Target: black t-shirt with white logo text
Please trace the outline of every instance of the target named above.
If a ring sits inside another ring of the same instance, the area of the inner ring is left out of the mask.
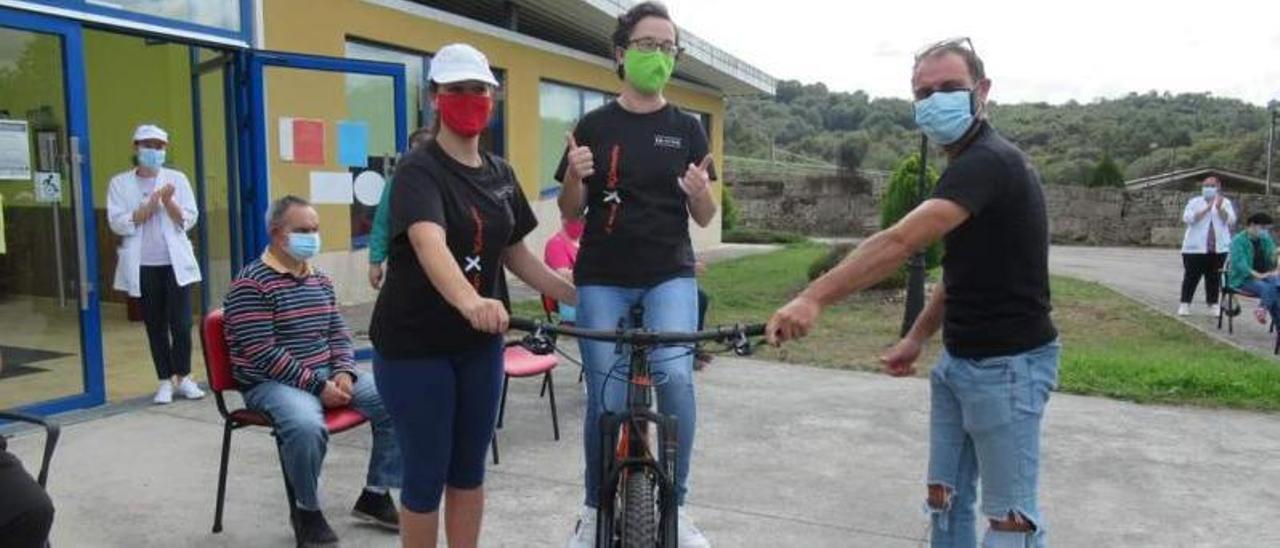
[[[645,114],[631,113],[613,101],[584,115],[574,130],[575,141],[581,146],[589,147],[593,153],[595,173],[584,180],[586,195],[586,226],[574,272],[576,285],[601,285],[631,287],[650,287],[672,278],[693,276],[694,256],[690,239],[687,197],[677,182],[691,164],[699,164],[709,152],[707,138],[699,121],[691,115],[670,104],[657,111]],[[563,181],[568,159],[563,156],[555,175],[556,180]],[[716,178],[713,165],[710,176]]]
[[[983,358],[1023,353],[1053,341],[1058,334],[1050,318],[1050,292],[1048,270],[1048,223],[1040,178],[1028,157],[984,122],[967,147],[949,162],[932,197],[952,201],[967,210],[971,217],[945,236],[943,262],[945,291],[944,340],[948,353],[961,358]]]
[[[485,153],[483,167],[471,167],[455,161],[434,141],[410,151],[396,168],[390,198],[391,213],[387,279],[377,299],[370,327],[370,337],[379,354],[390,359],[410,359],[443,355],[474,349],[495,337],[473,329],[461,313],[445,300],[422,268],[408,236],[408,228],[418,222],[432,222],[445,229],[447,246],[464,275],[480,296],[508,301],[501,255],[508,246],[519,243],[538,223],[509,164],[500,157]]]

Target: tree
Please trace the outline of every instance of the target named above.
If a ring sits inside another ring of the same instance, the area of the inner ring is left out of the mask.
[[[871,144],[869,139],[864,134],[852,134],[842,140],[837,148],[837,163],[841,171],[847,174],[855,173],[860,167]]]
[[[1116,162],[1108,155],[1104,155],[1097,166],[1092,170],[1087,181],[1087,186],[1094,187],[1124,187],[1124,176],[1123,172]]]
[[[921,167],[920,155],[915,153],[901,160],[893,172],[882,200],[880,225],[882,229],[888,228],[897,222],[921,202],[921,198],[918,192],[918,179]],[[931,269],[940,265],[942,254],[942,246],[940,242],[932,245],[926,250],[926,268]],[[925,196],[930,195],[935,187],[939,176],[932,166],[926,172]]]

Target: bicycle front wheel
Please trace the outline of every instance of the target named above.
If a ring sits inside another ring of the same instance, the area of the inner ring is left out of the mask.
[[[622,548],[651,548],[659,545],[656,497],[657,483],[653,474],[646,472],[631,472],[623,476],[621,490],[623,495],[622,508]]]

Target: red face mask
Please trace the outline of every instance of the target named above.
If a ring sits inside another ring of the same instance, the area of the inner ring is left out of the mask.
[[[443,94],[437,95],[435,101],[437,110],[440,114],[442,123],[455,133],[463,137],[473,137],[480,134],[487,126],[493,106],[492,96],[462,93],[464,94]]]

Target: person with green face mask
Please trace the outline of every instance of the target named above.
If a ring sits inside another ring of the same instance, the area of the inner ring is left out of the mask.
[[[615,329],[635,304],[643,307],[644,328],[686,332],[697,329],[698,301],[689,218],[705,228],[718,211],[710,183],[716,178],[704,129],[696,117],[670,104],[663,93],[674,72],[680,52],[678,30],[663,5],[644,1],[619,17],[613,40],[621,87],[618,99],[584,115],[567,139],[567,148],[555,175],[563,185],[558,201],[564,219],[585,218],[585,229],[574,270],[579,299],[576,321],[579,328]],[[605,409],[620,409],[626,398],[626,383],[608,380],[619,358],[612,343],[579,341],[585,366],[588,401],[584,415],[585,485],[584,508],[569,547],[595,546],[601,476],[600,418]],[[650,363],[664,380],[656,386],[659,413],[677,419],[678,448],[675,476],[679,547],[710,546],[684,510],[696,422],[692,355],[687,348],[663,348],[650,353]]]

